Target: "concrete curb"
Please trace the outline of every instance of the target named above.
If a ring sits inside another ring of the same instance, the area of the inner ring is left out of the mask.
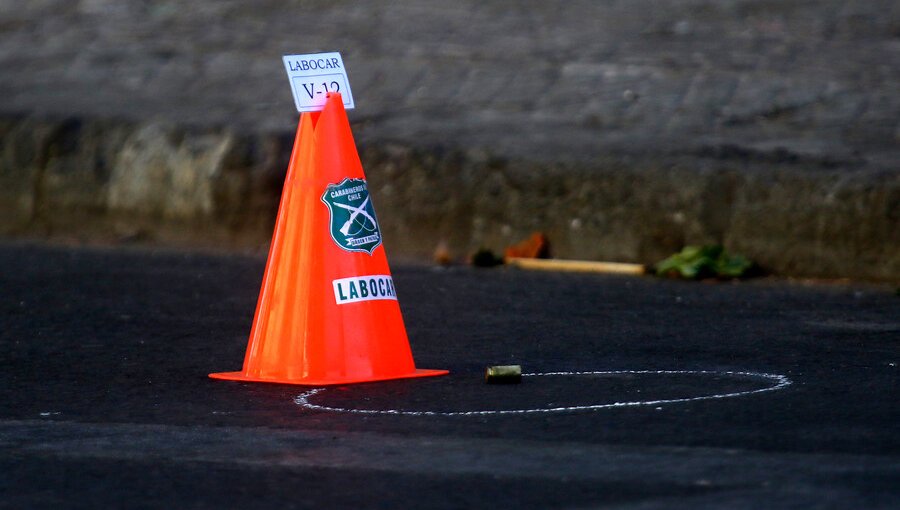
[[[394,144],[370,144],[359,148],[390,254],[425,257],[442,241],[460,258],[481,246],[499,250],[538,229],[548,234],[556,257],[650,264],[689,244],[720,243],[755,260],[770,271],[781,275],[889,280],[900,280],[900,173],[849,168],[833,162],[800,159],[778,154],[752,154],[737,150],[705,154],[610,155],[591,164],[549,164],[505,159],[482,152],[415,148]],[[205,245],[252,249],[264,246],[270,234],[293,134],[239,134],[225,128],[192,129],[158,123],[80,119],[50,120],[26,116],[0,118],[0,233],[9,236],[43,236],[91,241],[138,241],[182,245]]]
[[[240,247],[264,246],[269,235],[296,119],[280,56],[287,53],[342,50],[358,105],[350,115],[392,254],[428,255],[441,240],[460,256],[483,245],[496,250],[537,230],[546,231],[560,257],[650,263],[690,243],[720,242],[779,274],[900,280],[900,124],[900,53],[897,2],[888,0],[789,2],[777,0],[570,1],[565,3],[420,0],[412,3],[372,0],[365,3],[199,0],[194,2],[79,1],[20,2],[0,13],[0,78],[0,230],[3,234]]]

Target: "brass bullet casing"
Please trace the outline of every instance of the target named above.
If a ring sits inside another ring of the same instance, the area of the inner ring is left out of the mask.
[[[499,366],[488,366],[485,373],[485,382],[488,384],[517,384],[521,382],[522,376],[522,370],[520,365],[503,365]]]

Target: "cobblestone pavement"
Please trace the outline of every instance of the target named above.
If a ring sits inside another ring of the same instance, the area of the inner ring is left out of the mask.
[[[780,150],[803,157],[856,165],[896,166],[900,111],[900,6],[891,0],[841,1],[728,0],[519,2],[272,1],[245,2],[23,1],[4,0],[0,16],[0,111],[164,119],[187,124],[228,124],[247,131],[292,129],[295,117],[280,54],[340,50],[346,60],[359,108],[353,114],[361,140],[485,148],[502,156],[585,161],[611,150],[637,154],[658,151],[693,152],[731,145],[765,153]]]
[[[894,280],[900,277],[900,93],[900,4],[887,0],[843,1],[723,0],[520,2],[255,1],[1,1],[0,19],[0,235],[144,240],[165,243],[174,238],[243,247],[263,245],[269,237],[297,118],[280,56],[289,53],[341,50],[347,64],[358,108],[349,114],[387,238],[397,252],[420,257],[447,242],[459,257],[485,246],[498,251],[540,229],[551,237],[555,256],[652,263],[688,244],[723,244],[778,274]]]

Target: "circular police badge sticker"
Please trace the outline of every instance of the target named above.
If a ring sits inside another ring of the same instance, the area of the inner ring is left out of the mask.
[[[340,248],[352,252],[366,252],[370,254],[382,243],[382,239],[365,180],[346,178],[339,183],[328,185],[321,199],[328,206],[330,214],[330,223],[329,228],[331,237]]]

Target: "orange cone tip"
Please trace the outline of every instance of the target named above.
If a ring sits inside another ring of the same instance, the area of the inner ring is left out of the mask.
[[[344,108],[339,94],[330,94],[323,111],[301,115],[286,177],[275,227],[242,371],[209,374],[216,379],[308,385],[330,385],[443,375],[447,370],[423,370],[415,367],[372,201]]]

